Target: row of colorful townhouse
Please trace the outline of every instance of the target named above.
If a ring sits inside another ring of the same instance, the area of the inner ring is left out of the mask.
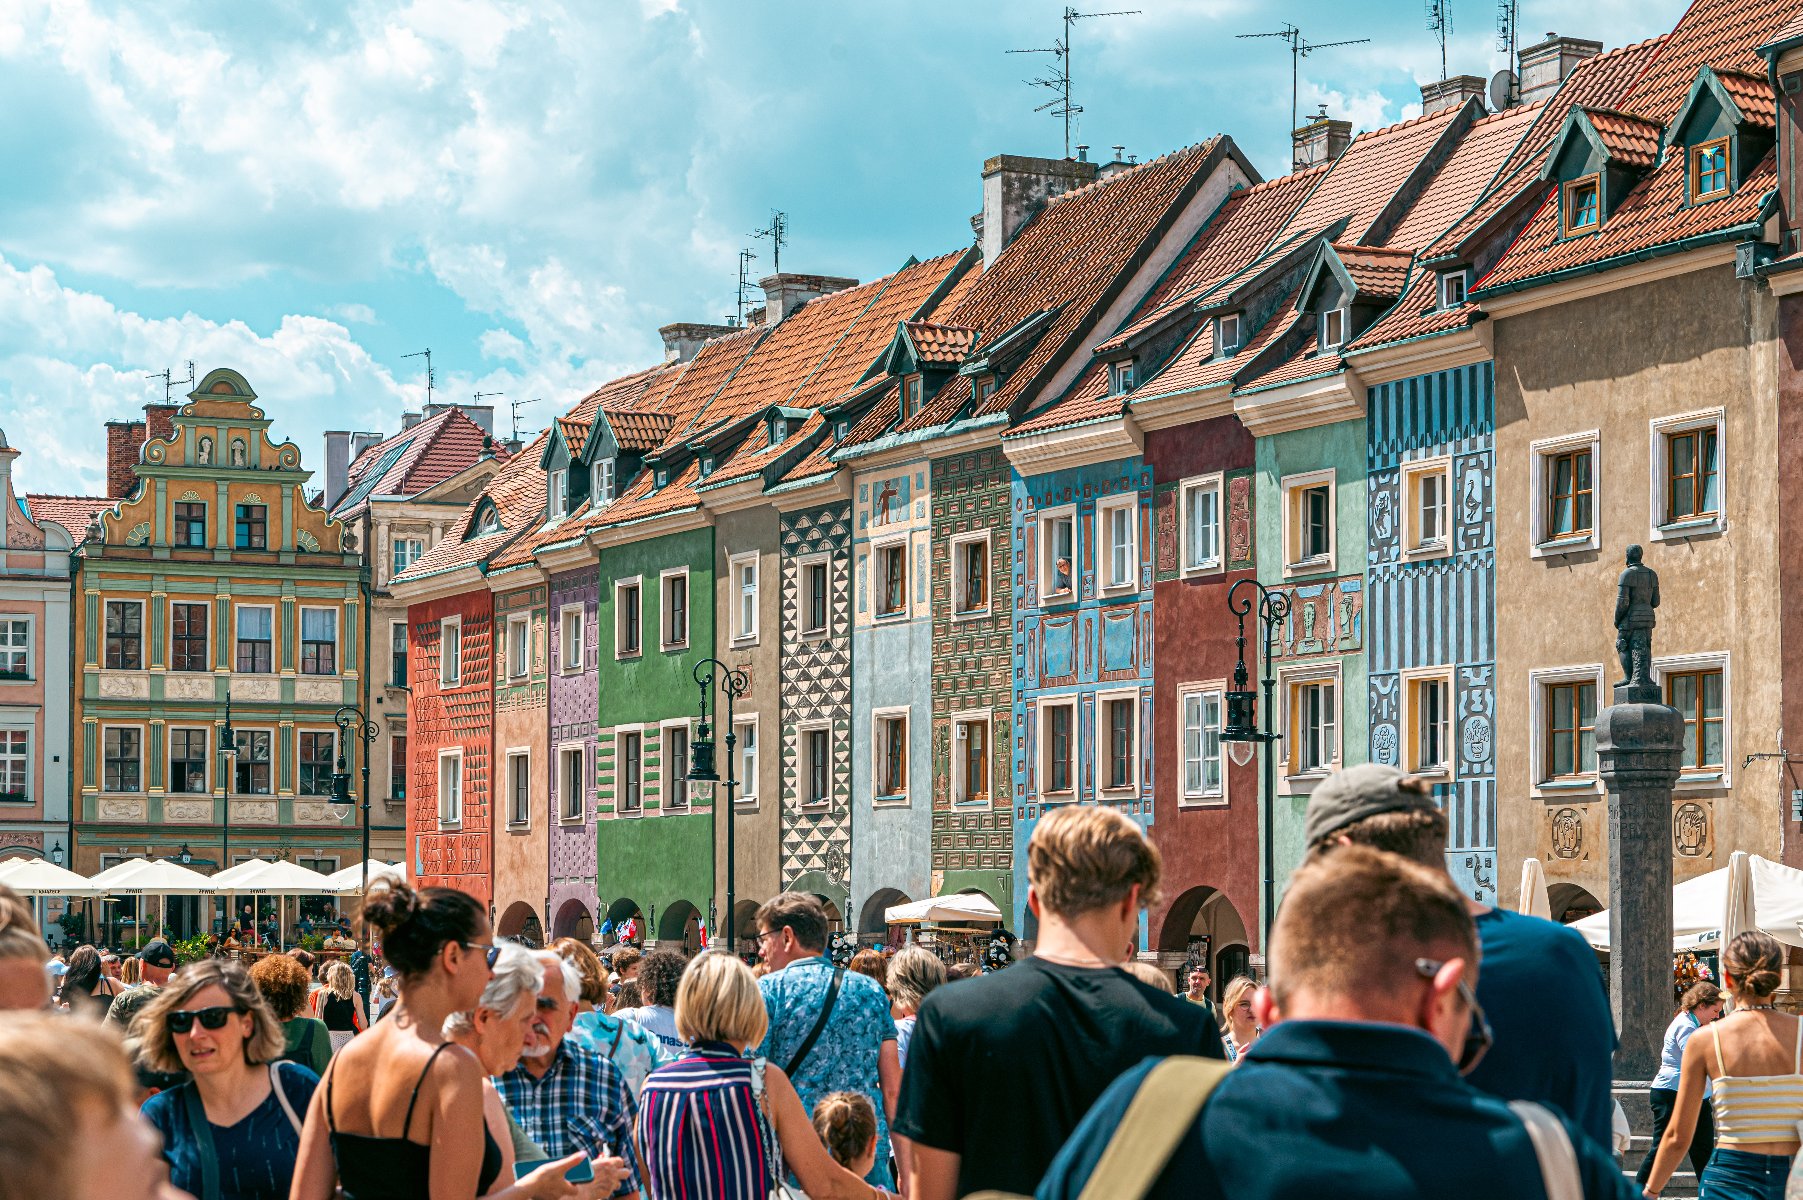
[[[729,821],[740,934],[755,903],[784,888],[817,893],[849,931],[880,939],[888,905],[953,892],[983,893],[1030,939],[1024,850],[1049,806],[1109,803],[1143,824],[1163,852],[1167,877],[1140,944],[1169,965],[1207,956],[1224,978],[1259,950],[1261,853],[1268,838],[1280,876],[1299,859],[1307,794],[1333,768],[1371,759],[1429,777],[1450,821],[1449,869],[1473,898],[1511,903],[1520,862],[1540,858],[1562,915],[1606,904],[1609,864],[1593,727],[1614,669],[1614,577],[1631,542],[1665,575],[1656,671],[1687,726],[1672,849],[1681,878],[1723,864],[1732,848],[1798,858],[1785,732],[1798,707],[1799,606],[1782,602],[1803,538],[1780,497],[1803,463],[1790,430],[1800,327],[1783,298],[1803,285],[1793,217],[1802,32],[1788,0],[1697,0],[1670,34],[1621,49],[1556,35],[1521,53],[1520,102],[1486,112],[1481,81],[1464,76],[1424,87],[1421,117],[1359,135],[1325,116],[1296,131],[1293,170],[1265,182],[1226,135],[1140,164],[998,157],[985,164],[976,244],[870,282],[774,275],[762,319],[744,328],[668,326],[666,362],[602,386],[503,467],[448,535],[396,579],[411,663],[408,852],[419,874],[491,899],[501,931],[590,936],[636,919],[647,938],[693,943],[722,925]],[[1257,767],[1220,736],[1240,650],[1229,590],[1250,579],[1289,602],[1274,648],[1277,781],[1267,826]],[[707,658],[747,674],[732,716],[738,796],[686,779]]]

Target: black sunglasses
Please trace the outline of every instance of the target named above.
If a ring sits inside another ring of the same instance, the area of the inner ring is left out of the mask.
[[[1460,1054],[1457,1066],[1461,1075],[1467,1075],[1479,1065],[1493,1044],[1493,1033],[1483,1009],[1466,980],[1461,976],[1457,986],[1459,996],[1471,1011],[1472,1018]],[[1435,960],[1423,958],[1415,960],[1415,969],[1424,979],[1433,980],[1445,964]]]
[[[475,950],[479,949],[485,951],[485,961],[488,968],[492,970],[497,962],[502,949],[501,945],[466,942],[457,943],[466,949]]]
[[[224,1027],[233,1015],[240,1015],[247,1010],[236,1006],[216,1006],[198,1010],[173,1010],[166,1016],[171,1033],[183,1035],[190,1033],[196,1021],[205,1029],[216,1031]]]

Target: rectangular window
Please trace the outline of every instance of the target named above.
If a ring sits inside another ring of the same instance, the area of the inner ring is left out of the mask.
[[[516,679],[525,677],[529,670],[530,648],[530,619],[527,615],[510,617],[507,624],[507,673],[509,678]]]
[[[510,752],[507,758],[509,807],[509,825],[526,826],[530,821],[530,757],[527,751]]]
[[[211,729],[171,728],[169,732],[169,767],[168,792],[172,794],[185,793],[203,793],[207,791],[207,761],[212,733]]]
[[[1109,381],[1110,395],[1119,396],[1132,391],[1135,385],[1135,367],[1133,361],[1111,363],[1109,370]]]
[[[592,466],[591,477],[592,505],[597,506],[610,502],[614,499],[615,475],[615,463],[612,458],[597,460]]]
[[[1180,493],[1180,534],[1182,557],[1181,568],[1184,573],[1202,572],[1219,569],[1222,565],[1221,544],[1221,476],[1183,482]]]
[[[1446,552],[1450,544],[1450,458],[1426,462],[1404,463],[1401,474],[1404,510],[1404,547],[1408,554],[1427,555]]]
[[[1718,466],[1718,427],[1711,425],[1665,434],[1668,464],[1666,522],[1674,523],[1719,515]]]
[[[185,547],[204,548],[207,544],[206,504],[197,502],[177,502],[174,507],[174,520],[173,541],[176,546]]]
[[[583,609],[579,606],[565,606],[559,612],[559,662],[561,671],[566,674],[579,671],[583,663]],[[637,589],[635,584],[632,588],[632,606],[636,610]],[[617,603],[625,603],[624,598],[617,595]]]
[[[391,686],[404,688],[409,685],[408,670],[408,628],[406,622],[392,622],[391,627]]]
[[[1346,341],[1347,311],[1344,307],[1324,311],[1319,314],[1318,321],[1320,348],[1326,350],[1338,348]]]
[[[1131,696],[1103,698],[1101,703],[1104,726],[1104,761],[1105,765],[1104,788],[1111,790],[1130,789],[1136,784],[1137,699]]]
[[[408,736],[403,734],[395,734],[390,737],[390,768],[389,795],[392,800],[404,801],[407,794],[408,762]]]
[[[461,823],[463,783],[463,756],[461,751],[441,752],[439,759],[439,821],[441,825],[457,825]]]
[[[804,563],[801,568],[801,575],[803,614],[803,633],[807,635],[823,634],[827,631],[828,611],[829,562],[824,560]]]
[[[241,795],[267,795],[272,793],[272,732],[267,730],[234,730],[234,739],[237,751],[234,757],[234,793]]]
[[[104,790],[110,792],[137,792],[142,790],[141,765],[142,730],[136,728],[124,727],[111,727],[104,730],[103,739]]]
[[[1128,499],[1098,506],[1099,541],[1104,565],[1104,590],[1117,590],[1135,586],[1137,573],[1136,500]]]
[[[876,598],[875,613],[879,618],[905,613],[906,606],[907,542],[899,541],[876,548],[873,559],[876,576],[874,583]]]
[[[956,615],[968,615],[985,611],[988,607],[989,542],[987,534],[954,539],[952,546],[953,588],[953,610]]]
[[[730,580],[732,595],[732,635],[734,641],[748,641],[758,636],[758,610],[759,582],[758,559],[756,553],[732,558],[730,565]]]
[[[171,605],[172,626],[170,667],[172,671],[189,672],[203,672],[211,669],[208,648],[209,605],[202,603],[176,603]]]
[[[662,643],[665,648],[675,648],[686,646],[689,640],[688,576],[686,571],[665,573],[662,577]]]
[[[32,621],[26,617],[0,617],[0,679],[22,680],[30,678]]]
[[[301,672],[305,674],[327,675],[336,674],[336,661],[338,610],[322,608],[302,608],[301,613]]]
[[[1225,795],[1221,742],[1223,693],[1219,691],[1188,691],[1181,694],[1181,729],[1183,764],[1183,800],[1219,799]]]
[[[566,470],[558,469],[549,472],[547,484],[548,494],[548,514],[551,518],[566,515],[568,508],[568,480]]]
[[[1444,272],[1439,276],[1440,308],[1445,309],[1455,308],[1465,303],[1469,276],[1466,270]]]
[[[979,406],[994,393],[996,384],[993,375],[980,375],[973,380],[972,391],[974,402]]]
[[[334,770],[335,746],[335,732],[301,731],[298,735],[298,795],[327,796],[332,795],[332,777]]]
[[[1068,702],[1041,705],[1041,720],[1044,790],[1053,793],[1073,792],[1076,774],[1075,751],[1075,705]]]
[[[105,639],[104,666],[109,669],[130,670],[143,670],[142,645],[142,601],[107,601],[105,607]]]
[[[559,748],[559,817],[565,821],[577,821],[583,819],[585,812],[584,746]]]
[[[1726,193],[1729,189],[1729,142],[1726,137],[1694,146],[1690,150],[1692,193],[1692,200],[1699,200]]]
[[[1594,230],[1599,224],[1600,213],[1598,176],[1592,175],[1565,183],[1564,194],[1565,227],[1567,235]]]
[[[1588,681],[1547,684],[1544,697],[1545,745],[1544,778],[1550,780],[1594,775],[1597,768],[1594,726],[1596,718],[1596,683]]]
[[[1338,759],[1337,725],[1338,721],[1337,683],[1332,678],[1293,682],[1289,688],[1290,712],[1290,775],[1302,775],[1330,771]]]
[[[273,671],[273,608],[267,607],[240,606],[236,610],[236,643],[235,670],[244,673],[268,673]]]
[[[392,544],[391,553],[392,575],[400,575],[422,556],[424,549],[424,539],[410,538],[396,538]]]
[[[1547,531],[1550,538],[1576,537],[1590,533],[1593,527],[1592,453],[1588,447],[1548,456],[1547,469]]]
[[[1431,774],[1446,772],[1451,767],[1451,683],[1447,676],[1409,678],[1405,681],[1407,710],[1405,722],[1408,740],[1405,768],[1412,773]]]
[[[1723,671],[1716,668],[1666,673],[1664,677],[1666,703],[1680,713],[1684,721],[1682,770],[1687,771],[1720,771],[1724,764],[1724,726]]]
[[[690,735],[688,724],[664,726],[661,764],[663,785],[663,806],[667,809],[688,809],[690,797],[688,780]]]
[[[803,802],[812,805],[826,804],[830,799],[831,794],[829,729],[821,728],[804,730],[801,735],[803,768],[805,775]]]
[[[237,504],[236,509],[236,537],[235,544],[237,549],[266,549],[268,544],[267,527],[267,506],[260,504]]]
[[[758,795],[759,745],[757,718],[751,717],[738,719],[734,724],[736,740],[735,750],[738,756],[737,773],[738,791],[736,803],[755,803]]]
[[[963,804],[984,805],[990,803],[989,720],[984,718],[957,720],[954,724],[954,780],[957,788],[956,801]]]
[[[616,584],[615,600],[616,616],[616,657],[628,657],[640,655],[642,646],[641,630],[642,618],[640,584],[636,578],[630,582]]]
[[[904,421],[914,414],[918,413],[922,405],[923,382],[919,375],[909,375],[902,380],[899,418]]]
[[[1042,603],[1071,597],[1074,591],[1074,514],[1067,509],[1040,516],[1041,555],[1040,588]]]
[[[440,649],[439,678],[441,687],[455,687],[461,684],[461,618],[446,618],[440,622]]]
[[[905,799],[907,788],[907,730],[908,720],[906,714],[879,714],[875,717],[875,748],[874,759],[876,768],[875,793],[879,799]]]
[[[21,729],[0,729],[0,802],[21,803],[29,800],[28,783],[30,776],[29,731]]]
[[[1332,472],[1316,472],[1307,475],[1283,479],[1286,568],[1313,570],[1322,569],[1330,565],[1334,548],[1334,477]]]
[[[642,732],[633,731],[619,733],[617,754],[618,790],[619,809],[623,813],[637,813],[642,809],[643,787],[643,749]]]
[[[1217,317],[1216,332],[1217,353],[1219,357],[1230,357],[1241,348],[1241,314],[1234,313]]]

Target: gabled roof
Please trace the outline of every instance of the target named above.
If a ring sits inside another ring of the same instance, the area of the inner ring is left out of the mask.
[[[348,468],[346,489],[331,511],[341,521],[359,512],[372,496],[413,496],[463,471],[481,456],[486,441],[495,457],[503,459],[507,456],[460,408],[450,407],[361,452]]]
[[[1543,104],[1519,106],[1476,119],[1382,244],[1389,247],[1417,250],[1442,233],[1472,207],[1497,176],[1500,168],[1538,120]]]
[[[1511,176],[1528,160],[1543,151],[1563,126],[1570,109],[1578,107],[1614,107],[1655,59],[1669,35],[1660,36],[1603,53],[1580,62],[1561,86],[1545,103],[1531,129],[1497,172],[1498,180]]]
[[[404,584],[470,566],[483,566],[529,529],[535,529],[542,520],[545,503],[546,475],[538,463],[551,431],[543,431],[519,454],[509,460],[464,511],[452,532],[446,535],[392,582]],[[472,525],[473,517],[488,504],[494,506],[501,528],[493,533],[475,534]]]
[[[1344,240],[1361,244],[1372,240],[1374,225],[1390,205],[1411,170],[1429,156],[1455,121],[1462,118],[1464,108],[1451,108],[1357,135],[1291,220],[1294,226],[1320,228],[1341,220],[1346,221]]]
[[[1271,345],[1288,334],[1305,319],[1293,303],[1300,293],[1298,288],[1291,292],[1259,329],[1255,331],[1234,355],[1219,358],[1215,356],[1213,323],[1204,323],[1191,339],[1163,369],[1139,386],[1131,396],[1134,402],[1196,391],[1226,383],[1238,372],[1246,369]]]
[[[1340,243],[1330,243],[1322,246],[1306,280],[1298,302],[1307,301],[1322,272],[1331,273],[1344,290],[1366,303],[1396,298],[1401,295],[1412,257],[1408,251]]]
[[[1694,107],[1703,96],[1711,96],[1736,124],[1770,131],[1776,127],[1776,98],[1768,77],[1706,66],[1700,68],[1679,111],[1672,120],[1669,136],[1675,139],[1687,121]]]
[[[48,494],[27,494],[24,499],[27,513],[34,523],[52,522],[62,527],[79,544],[85,535],[89,525],[95,516],[110,509],[120,502],[118,498],[56,495]]]
[[[1660,153],[1661,128],[1649,120],[1601,108],[1572,108],[1541,169],[1542,178],[1549,178],[1566,145],[1574,139],[1583,137],[1606,160],[1615,165],[1642,171],[1656,164]]]
[[[959,366],[977,340],[978,331],[973,327],[918,321],[903,321],[901,327],[910,342],[916,362],[922,366]]]
[[[609,429],[620,450],[643,453],[654,450],[669,438],[675,419],[667,413],[638,411],[625,407],[601,409],[600,419]]]

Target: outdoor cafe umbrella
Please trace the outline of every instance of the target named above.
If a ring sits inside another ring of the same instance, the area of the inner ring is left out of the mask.
[[[372,883],[378,878],[383,876],[402,881],[405,877],[404,867],[400,864],[389,864],[373,858],[364,863],[352,864],[326,876],[328,885],[335,894],[341,896],[354,896],[362,893],[364,884],[364,871],[367,866],[368,880]]]
[[[1723,934],[1728,912],[1734,861],[1744,853],[1735,852],[1728,866],[1681,882],[1673,888],[1673,952],[1719,948],[1724,943]],[[1760,929],[1786,945],[1803,948],[1803,930],[1798,929],[1803,917],[1803,872],[1754,854],[1746,854],[1744,869],[1753,909],[1751,927]],[[1609,950],[1609,911],[1605,910],[1571,924],[1595,949]]]
[[[930,898],[885,908],[885,921],[889,924],[933,924],[986,922],[1000,924],[1003,915],[991,900],[981,894],[968,893]]]
[[[1740,934],[1757,928],[1756,906],[1750,856],[1744,851],[1734,851],[1730,857],[1721,928],[1720,946],[1724,949]]]
[[[104,893],[121,893],[165,897],[172,895],[213,895],[217,889],[213,880],[208,877],[172,861],[135,858],[106,869],[89,879],[89,884]],[[166,923],[166,899],[158,916]]]
[[[288,861],[253,858],[220,872],[212,878],[214,885],[223,891],[260,895],[275,895],[278,899],[278,944],[284,940],[283,933],[286,929],[286,895],[326,895],[334,892],[326,875]]]
[[[0,881],[20,895],[54,895],[92,897],[101,894],[102,889],[95,887],[87,878],[42,859],[22,858],[0,862]]]
[[[1524,859],[1521,877],[1518,910],[1521,914],[1551,919],[1550,901],[1543,863],[1538,857]]]

